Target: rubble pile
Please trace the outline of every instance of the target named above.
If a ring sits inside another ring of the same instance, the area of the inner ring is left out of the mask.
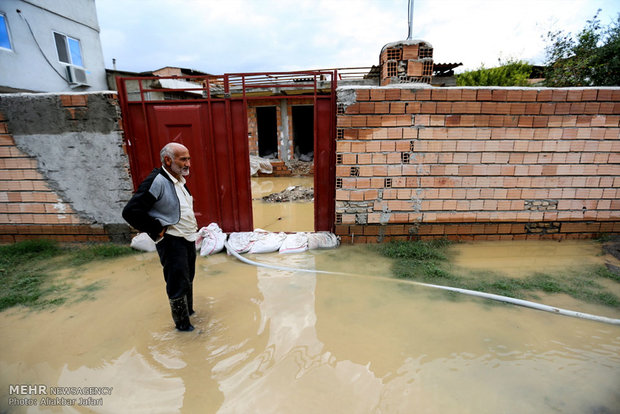
[[[310,188],[302,186],[291,186],[282,191],[277,193],[273,193],[266,196],[262,197],[262,200],[268,202],[280,202],[303,201],[313,201],[314,197],[314,193],[313,188]]]

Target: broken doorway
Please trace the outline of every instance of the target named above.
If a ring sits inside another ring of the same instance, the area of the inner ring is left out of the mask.
[[[314,153],[314,107],[311,105],[305,105],[303,106],[292,106],[292,113],[293,134],[294,146],[294,152],[295,156],[298,160],[306,162],[313,161]]]
[[[291,98],[278,100],[275,113],[277,117],[278,149],[277,159],[266,156],[260,156],[272,164],[273,172],[251,178],[253,203],[253,220],[255,227],[270,231],[314,231],[314,182],[313,173],[314,133],[314,105],[305,103],[293,105]],[[256,124],[258,139],[259,154],[261,145],[260,123],[267,115],[265,110],[261,116],[258,110],[269,107],[257,107]]]
[[[258,143],[259,156],[268,159],[278,158],[277,133],[277,112],[275,106],[267,106],[265,107],[257,107],[256,110],[257,123]]]

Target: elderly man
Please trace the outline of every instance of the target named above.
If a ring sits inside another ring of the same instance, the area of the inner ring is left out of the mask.
[[[197,224],[193,208],[193,199],[186,185],[185,176],[189,175],[190,163],[190,154],[186,147],[178,143],[169,143],[163,147],[160,153],[162,167],[154,169],[138,188],[123,210],[123,218],[133,227],[148,234],[155,242],[162,266],[173,320],[178,331],[191,331],[195,328],[190,323],[189,315],[193,314],[193,284],[196,256],[195,241],[197,237]]]

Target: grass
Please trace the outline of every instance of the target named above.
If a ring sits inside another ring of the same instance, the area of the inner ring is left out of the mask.
[[[393,242],[377,246],[381,254],[393,259],[392,272],[395,277],[423,282],[479,291],[523,299],[534,297],[539,293],[554,294],[565,294],[582,301],[620,308],[620,299],[615,295],[607,291],[600,282],[605,279],[620,282],[620,275],[613,273],[604,266],[592,266],[587,268],[567,270],[561,274],[535,273],[524,278],[513,278],[490,272],[467,273],[454,270],[450,264],[449,249],[450,242],[443,240],[431,240],[433,241]]]
[[[55,242],[47,240],[30,240],[7,245],[0,246],[0,311],[19,305],[36,308],[59,305],[68,301],[72,296],[79,300],[90,299],[94,297],[93,293],[102,288],[101,283],[96,283],[80,288],[75,288],[70,284],[56,280],[53,273],[58,270],[69,268],[75,268],[94,261],[122,256],[135,253],[130,247],[107,244],[102,244],[82,246],[62,246]]]

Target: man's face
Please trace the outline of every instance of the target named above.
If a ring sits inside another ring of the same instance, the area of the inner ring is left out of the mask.
[[[166,157],[166,164],[169,168],[171,172],[175,174],[177,177],[189,175],[190,171],[190,158],[189,151],[185,148],[180,148],[175,151],[173,159]]]

